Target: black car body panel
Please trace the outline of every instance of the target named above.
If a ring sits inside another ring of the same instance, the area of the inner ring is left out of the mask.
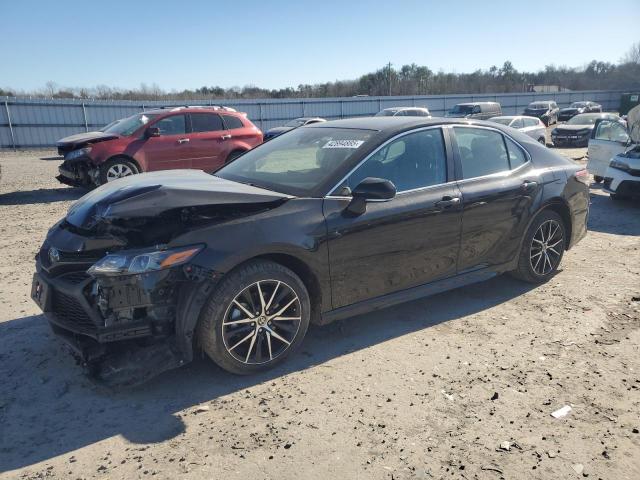
[[[582,147],[587,146],[592,131],[594,126],[592,125],[572,125],[565,124],[557,126],[553,131],[552,139],[555,146],[569,146]]]
[[[36,258],[32,297],[40,305],[58,335],[72,344],[83,361],[118,361],[122,353],[158,346],[133,358],[161,358],[159,371],[190,361],[193,355],[194,335],[201,309],[223,276],[250,259],[266,258],[287,266],[303,279],[312,298],[312,321],[319,324],[481,280],[514,268],[523,237],[535,214],[545,207],[555,209],[569,225],[568,249],[585,235],[588,210],[588,188],[573,175],[581,168],[515,130],[486,122],[400,117],[380,117],[329,122],[301,128],[339,127],[376,130],[369,141],[320,188],[308,197],[297,197],[195,172],[172,171],[137,175],[99,187],[72,206],[67,216],[51,229]],[[447,181],[443,184],[400,193],[391,201],[368,203],[363,214],[355,215],[346,208],[353,199],[333,192],[334,186],[381,145],[399,134],[428,126],[442,129],[446,143]],[[524,148],[530,159],[517,169],[463,181],[453,125],[477,126],[505,134]],[[147,273],[115,276],[87,275],[87,269],[108,253],[159,248],[167,249],[201,244],[205,247],[184,266]]]

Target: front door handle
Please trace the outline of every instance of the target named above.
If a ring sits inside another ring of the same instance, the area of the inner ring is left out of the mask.
[[[183,139],[179,139],[178,142],[180,144],[187,143],[191,140],[188,138],[181,138]]]
[[[538,183],[535,181],[524,181],[522,184],[522,189],[527,190],[531,190],[537,187]]]
[[[435,206],[440,208],[444,208],[457,205],[460,203],[460,197],[455,197],[447,195],[442,197],[442,200],[439,201],[435,203]]]
[[[221,138],[221,140],[227,140],[232,138],[233,137],[229,134],[225,134],[227,135],[223,135],[219,138]]]

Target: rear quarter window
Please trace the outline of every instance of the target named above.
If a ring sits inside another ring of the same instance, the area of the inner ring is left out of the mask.
[[[194,133],[216,131],[223,130],[222,120],[221,120],[219,115],[215,114],[201,113],[195,113],[191,115],[192,132]]]
[[[242,122],[238,117],[230,115],[222,115],[225,126],[228,130],[240,128],[244,128],[244,124]]]

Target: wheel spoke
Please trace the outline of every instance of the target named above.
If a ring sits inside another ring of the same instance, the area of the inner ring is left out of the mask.
[[[300,321],[301,319],[301,317],[300,316],[294,317],[288,317],[278,316],[280,317],[275,317],[270,320],[275,321]]]
[[[284,338],[268,327],[265,327],[270,334],[275,338],[287,344],[288,345],[292,344]]]
[[[270,317],[273,318],[274,318],[281,315],[297,300],[297,296],[294,296],[294,298],[276,313],[275,314]]]
[[[533,266],[534,271],[538,272],[538,267],[540,263],[542,258],[544,257],[542,256],[540,256],[536,262],[534,268]]]
[[[251,331],[249,334],[242,339],[229,349],[229,351],[232,351],[241,344],[243,343],[250,338],[255,335],[255,331]]]
[[[273,358],[272,352],[271,335],[269,331],[266,331],[266,335],[268,348],[269,356],[269,360],[272,360]]]
[[[561,243],[563,240],[561,237],[560,239],[555,242],[555,243],[547,245],[547,248],[550,249]]]
[[[266,314],[266,305],[263,293],[259,282],[256,283],[259,296],[259,300],[260,300],[262,314]]]
[[[552,251],[554,253],[558,256],[560,256],[560,253],[553,248],[552,247],[548,247],[548,251]]]
[[[243,324],[255,322],[255,318],[244,318],[246,319],[235,320],[226,322],[222,322],[224,326],[231,325]]]
[[[249,359],[255,343],[257,337],[257,333],[256,332],[252,332],[255,334],[253,334],[245,360],[245,363],[248,363]]]
[[[255,318],[255,316],[240,303],[235,299],[234,298],[233,302],[236,306],[242,310],[249,318]]]
[[[267,313],[275,297],[277,291],[281,283],[280,281],[277,281],[276,287],[275,287],[269,300],[266,306],[265,307],[265,314]]]

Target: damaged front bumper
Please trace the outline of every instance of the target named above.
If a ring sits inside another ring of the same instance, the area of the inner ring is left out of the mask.
[[[178,305],[185,292],[195,291],[204,278],[195,274],[190,266],[151,272],[142,274],[94,278],[85,272],[93,262],[82,263],[86,258],[74,258],[74,253],[63,253],[57,250],[52,254],[44,245],[37,257],[37,270],[33,278],[31,296],[42,310],[54,333],[66,343],[79,363],[87,369],[99,383],[111,387],[128,386],[141,383],[162,372],[189,362],[192,355],[191,348],[184,348],[184,339],[176,339],[176,324]]]
[[[59,175],[55,178],[63,184],[75,187],[83,187],[87,188],[96,183],[96,179],[98,174],[98,170],[86,160],[72,161],[66,160],[58,167]]]

